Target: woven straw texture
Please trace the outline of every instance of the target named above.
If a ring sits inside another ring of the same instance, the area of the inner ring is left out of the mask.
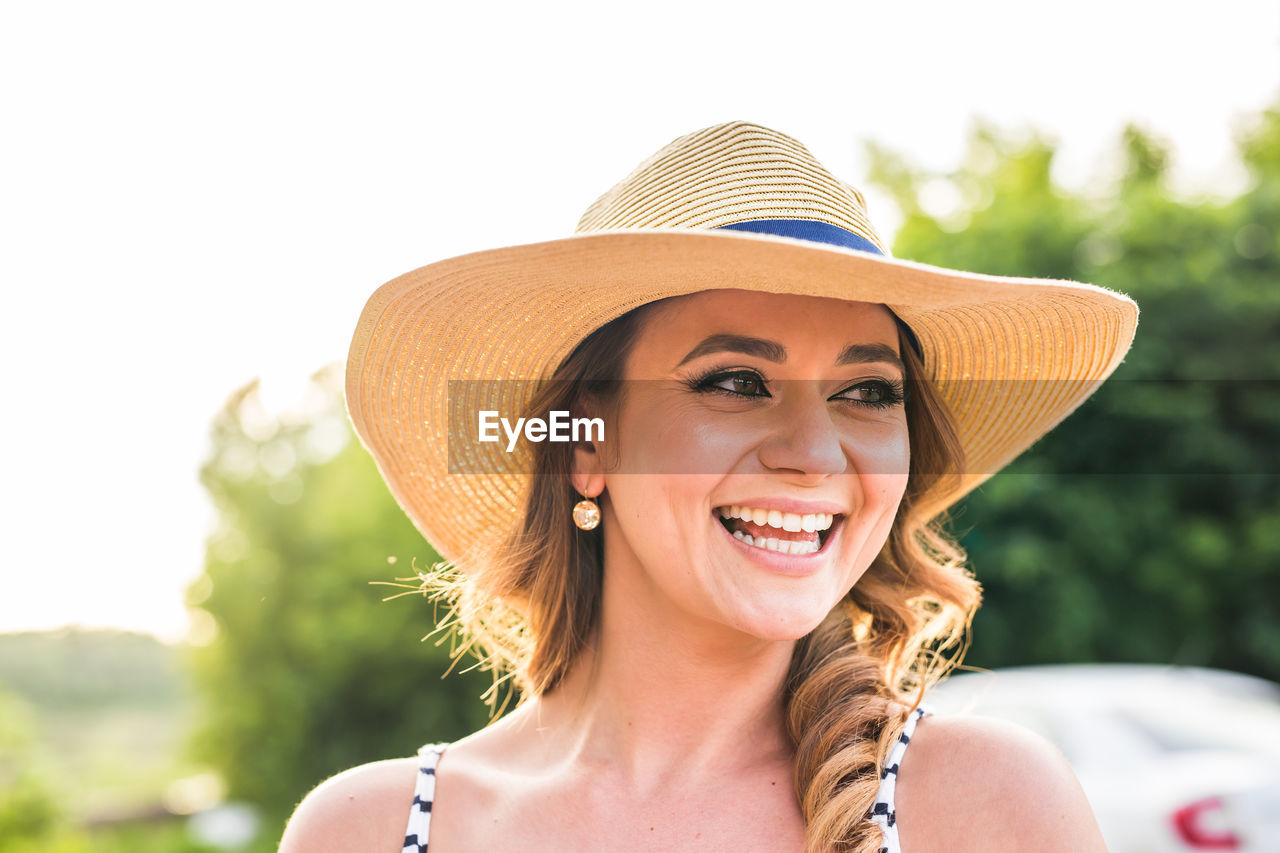
[[[354,335],[347,366],[347,405],[352,422],[400,505],[436,550],[462,567],[488,553],[520,517],[530,467],[525,451],[486,453],[468,439],[458,413],[488,408],[512,417],[524,414],[534,391],[587,334],[631,309],[661,298],[726,288],[885,303],[914,330],[921,344],[926,370],[955,414],[971,472],[935,509],[940,511],[1001,468],[1074,410],[1120,363],[1136,332],[1137,306],[1125,296],[1093,285],[1057,280],[998,277],[938,268],[859,251],[770,235],[705,229],[757,219],[808,219],[839,226],[883,248],[866,215],[862,194],[836,179],[796,141],[775,131],[738,121],[682,136],[650,158],[587,210],[574,237],[456,257],[414,270],[380,287],[365,306]]]

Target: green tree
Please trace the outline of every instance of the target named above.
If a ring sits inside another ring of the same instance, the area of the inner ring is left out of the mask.
[[[906,218],[894,244],[895,254],[938,265],[1001,274],[1073,279],[1107,285],[1132,295],[1142,310],[1135,346],[1124,364],[1089,402],[1014,464],[983,486],[954,514],[987,599],[975,622],[969,664],[991,666],[1071,661],[1147,661],[1218,666],[1280,679],[1280,367],[1280,107],[1265,111],[1237,141],[1252,182],[1241,196],[1228,200],[1182,200],[1168,189],[1169,149],[1150,134],[1131,125],[1121,138],[1122,173],[1109,193],[1097,196],[1067,192],[1051,180],[1053,144],[1038,138],[1014,144],[986,125],[975,129],[964,166],[948,176],[921,173],[885,149],[872,146],[873,181],[892,195]],[[926,213],[921,196],[941,180],[961,202],[954,211]]]
[[[34,733],[35,727],[31,708],[15,695],[0,688],[0,853],[33,850],[55,838],[62,816],[57,791],[47,767],[47,757],[40,752]]]
[[[193,655],[194,672],[205,710],[196,743],[199,757],[221,770],[231,797],[259,804],[272,822],[284,816],[309,788],[332,773],[365,761],[412,754],[422,742],[456,738],[482,725],[489,717],[479,698],[491,681],[476,674],[455,673],[441,681],[449,665],[448,648],[419,641],[434,630],[433,607],[417,595],[383,602],[396,588],[376,585],[430,566],[438,559],[392,499],[365,450],[352,438],[343,409],[336,369],[315,375],[308,402],[300,412],[277,416],[264,411],[253,383],[232,396],[213,424],[211,453],[201,476],[218,509],[220,521],[208,544],[204,574],[188,589],[197,631],[213,634]]]

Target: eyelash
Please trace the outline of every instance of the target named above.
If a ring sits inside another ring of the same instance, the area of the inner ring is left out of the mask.
[[[687,384],[695,393],[717,394],[737,399],[770,398],[766,388],[761,394],[750,394],[719,387],[719,383],[738,377],[746,377],[762,386],[766,384],[764,378],[755,370],[739,369],[728,370],[715,368],[690,379]],[[903,403],[906,398],[905,389],[901,382],[879,379],[860,381],[849,386],[839,393],[844,394],[855,389],[873,386],[882,390],[883,399],[876,401],[869,401],[846,399],[846,402],[877,409],[889,408]]]

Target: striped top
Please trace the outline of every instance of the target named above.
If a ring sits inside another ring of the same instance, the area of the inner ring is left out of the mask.
[[[880,827],[883,838],[880,853],[902,853],[898,837],[898,831],[894,798],[899,767],[920,719],[928,713],[924,708],[917,708],[909,716],[897,741],[889,751],[881,777],[881,782],[871,811],[871,820]]]
[[[882,831],[883,843],[879,853],[901,853],[898,835],[894,797],[897,775],[900,764],[919,720],[927,713],[922,707],[911,713],[899,738],[889,752],[875,801],[872,808],[871,819]],[[448,744],[435,743],[423,746],[419,751],[419,771],[402,853],[427,853],[435,785],[435,773],[439,759]]]
[[[411,810],[402,853],[427,853],[432,804],[434,798],[436,765],[448,743],[435,743],[423,746],[419,751],[419,768]]]

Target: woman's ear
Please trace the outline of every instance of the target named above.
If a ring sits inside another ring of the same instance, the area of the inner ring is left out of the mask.
[[[602,433],[599,441],[591,437],[575,443],[573,450],[572,471],[571,481],[575,490],[584,497],[594,499],[603,492],[605,483],[604,446]],[[597,407],[587,400],[581,407],[588,418],[597,417],[596,413]]]
[[[592,442],[581,442],[574,447],[572,483],[575,490],[585,498],[596,498],[603,492],[605,483],[604,470],[600,453]]]

